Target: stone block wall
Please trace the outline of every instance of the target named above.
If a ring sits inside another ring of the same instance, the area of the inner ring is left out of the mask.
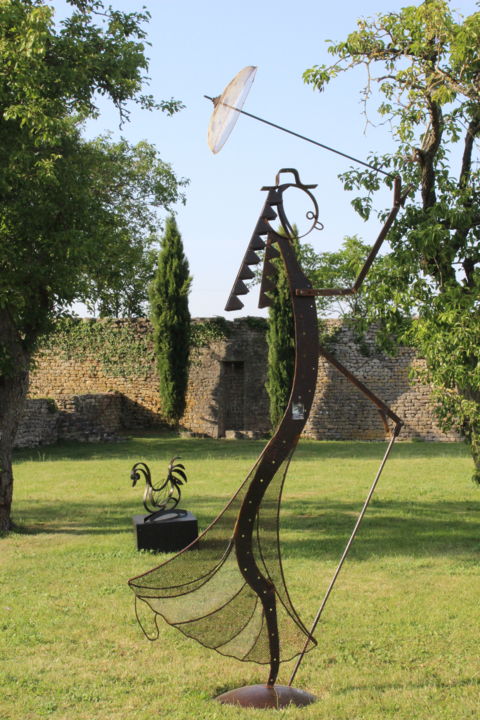
[[[116,440],[118,431],[122,428],[121,418],[122,408],[122,399],[121,395],[102,394],[64,396],[55,402],[49,398],[27,399],[23,415],[15,440],[15,447],[32,447],[55,444],[59,440],[73,440],[83,442],[94,442]]]
[[[74,440],[93,442],[112,439],[122,427],[122,396],[117,394],[86,394],[84,395],[75,395],[59,398],[57,404],[59,410],[58,433],[59,439]]]
[[[265,388],[267,364],[266,325],[258,318],[242,318],[229,323],[227,335],[193,351],[185,413],[180,426],[190,433],[215,437],[237,437],[267,433],[270,429],[267,394]],[[67,358],[53,348],[39,357],[32,373],[30,397],[53,397],[59,408],[58,428],[61,436],[86,440],[125,429],[164,425],[158,391],[158,381],[154,361],[139,374],[110,373],[98,358]],[[438,428],[430,400],[430,388],[410,379],[412,368],[422,363],[409,348],[402,348],[396,357],[386,356],[376,350],[372,337],[367,338],[367,355],[360,352],[348,327],[330,321],[335,333],[332,351],[340,362],[406,422],[400,438],[451,441],[460,439],[456,432],[445,434]],[[305,431],[307,437],[324,440],[341,439],[375,440],[385,438],[385,431],[378,411],[339,371],[320,357],[316,396]],[[144,335],[149,332],[148,320],[131,321],[136,332]]]
[[[54,402],[52,400],[44,398],[26,400],[25,406],[21,423],[16,435],[15,443],[15,447],[32,447],[40,445],[48,445],[56,443],[58,438],[58,412]]]
[[[154,363],[146,367],[142,365],[141,372],[132,373],[110,372],[95,354],[78,358],[71,354],[67,355],[53,348],[38,354],[30,378],[29,397],[38,397],[47,396],[53,398],[61,407],[63,403],[71,403],[72,396],[105,394],[121,396],[121,423],[124,427],[133,429],[162,424],[161,405],[158,390],[158,379]],[[142,318],[134,321],[116,321],[120,329],[125,324],[129,324],[140,339],[151,334],[150,322]],[[135,362],[134,350],[132,350],[132,361]]]
[[[410,348],[401,348],[395,356],[389,356],[376,350],[373,334],[367,335],[362,352],[354,341],[352,331],[347,327],[338,325],[334,337],[333,351],[337,360],[405,422],[399,440],[415,439],[429,441],[455,441],[460,439],[456,432],[445,433],[440,430],[435,419],[433,406],[430,400],[431,389],[412,378],[415,368],[421,367],[422,363]],[[311,413],[305,429],[305,436],[323,440],[382,440],[386,438],[384,425],[376,406],[356,388],[335,367],[320,357],[316,393]]]
[[[251,430],[257,433],[265,433],[269,431],[268,399],[265,389],[267,350],[264,327],[258,323],[240,319],[229,324],[228,336],[194,352],[190,370],[185,412],[181,422],[182,426],[192,432],[216,438],[225,436],[226,431],[246,431]]]

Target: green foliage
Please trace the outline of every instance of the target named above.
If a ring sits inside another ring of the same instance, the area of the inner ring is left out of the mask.
[[[190,315],[188,307],[188,297],[191,281],[188,262],[185,256],[181,237],[174,217],[170,216],[167,220],[155,276],[150,288],[150,298],[151,318],[154,329],[154,341],[160,387],[163,415],[173,424],[177,424],[185,408],[185,398],[188,379],[188,371],[190,351]]]
[[[201,348],[207,347],[212,343],[218,340],[222,340],[227,338],[229,334],[229,325],[227,320],[220,316],[204,320],[192,322],[190,340],[192,350],[197,350]]]
[[[76,9],[57,29],[53,22],[53,9],[41,0],[9,0],[0,6],[0,59],[4,70],[0,84],[0,225],[0,307],[8,311],[28,353],[32,350],[39,334],[45,331],[58,310],[76,300],[96,299],[111,282],[117,291],[128,262],[138,262],[142,249],[152,243],[156,221],[154,208],[168,207],[179,198],[179,184],[170,167],[160,160],[154,148],[146,142],[132,147],[125,141],[112,143],[105,137],[87,143],[81,136],[81,120],[97,116],[96,98],[101,95],[109,96],[125,120],[128,100],[150,105],[140,93],[147,66],[141,24],[148,16],[143,13],[123,13],[103,8],[102,2],[83,3],[84,10]]]
[[[426,379],[435,382],[434,396],[437,401],[437,415],[445,430],[456,426],[463,434],[470,446],[475,463],[474,479],[480,483],[480,365],[479,361],[480,335],[480,323],[478,317],[478,302],[473,308],[469,297],[457,287],[452,287],[432,299],[429,310],[425,309],[406,331],[405,336],[422,349],[427,363]]]
[[[154,357],[152,332],[139,333],[135,331],[135,326],[127,322],[120,322],[110,319],[95,320],[65,317],[58,320],[52,331],[43,337],[39,346],[39,353],[54,353],[63,359],[89,363],[98,362],[106,374],[115,377],[141,377],[150,374]]]
[[[53,354],[63,359],[91,363],[99,363],[104,372],[110,376],[131,378],[149,375],[156,360],[153,338],[153,327],[148,324],[142,325],[140,333],[134,321],[118,320],[110,318],[94,319],[83,319],[69,316],[57,319],[51,331],[40,339],[38,350],[33,360],[34,364],[43,353]],[[190,334],[190,346],[192,351],[208,347],[215,341],[226,339],[229,335],[229,325],[223,316],[200,321],[196,320],[191,323]],[[266,327],[266,321],[262,320],[262,327]]]
[[[55,25],[53,5],[45,0],[4,0],[0,1],[0,255],[0,458],[0,530],[8,529],[12,495],[11,448],[23,400],[28,388],[28,366],[40,336],[48,330],[57,316],[75,300],[103,300],[105,288],[113,282],[117,291],[125,275],[126,262],[138,263],[151,244],[155,209],[167,208],[179,198],[181,184],[146,142],[131,148],[125,141],[114,144],[104,137],[87,143],[81,135],[84,121],[99,116],[98,98],[109,98],[118,110],[120,123],[128,119],[128,102],[135,102],[147,109],[159,108],[171,114],[181,107],[174,100],[157,105],[151,97],[142,93],[148,67],[145,51],[143,23],[148,20],[148,12],[121,13],[99,0],[70,0],[71,15]]]
[[[322,289],[327,288],[347,288],[352,287],[365,262],[371,247],[356,236],[345,237],[339,250],[316,253],[310,244],[304,243],[299,247],[299,255],[302,268],[311,281],[314,288]],[[364,314],[364,301],[361,293],[344,297],[320,297],[316,299],[318,313],[322,317],[330,315],[340,316],[345,318]]]
[[[159,240],[158,208],[169,208],[178,200],[185,200],[180,190],[187,182],[183,180],[177,180],[170,166],[161,159],[155,147],[144,140],[133,147],[124,140],[113,144],[107,137],[96,140],[94,145],[101,151],[101,156],[95,167],[94,191],[103,198],[104,218],[97,218],[97,232],[101,239],[101,257],[90,263],[83,299],[89,309],[102,317],[139,317],[145,315],[148,298],[148,286],[153,278]]]
[[[102,278],[99,283],[95,285],[94,292],[90,292],[86,307],[101,318],[134,318],[145,317],[148,311],[148,288],[154,276],[157,252],[152,249],[147,250],[139,245],[135,247],[130,243],[127,253],[123,254],[116,266],[108,268],[108,277]],[[126,261],[129,256],[131,261]]]
[[[46,398],[47,404],[47,409],[49,414],[55,414],[58,410],[56,402],[53,398]]]
[[[252,316],[246,316],[243,320],[248,327],[254,330],[259,330],[266,331],[268,326],[268,320],[262,317]]]
[[[283,416],[287,406],[292,386],[295,362],[295,337],[293,313],[290,296],[289,284],[284,265],[280,257],[271,261],[275,269],[275,276],[271,278],[276,290],[269,293],[272,300],[269,308],[267,337],[268,351],[268,363],[266,389],[269,397],[269,410],[272,427],[274,430]],[[297,231],[294,225],[293,229],[296,236]],[[280,234],[284,234],[283,229],[279,229]],[[294,244],[298,249],[298,240]]]
[[[373,98],[381,97],[377,110],[382,120],[389,123],[396,147],[393,153],[369,157],[370,163],[402,176],[404,185],[411,183],[419,191],[411,193],[402,212],[389,235],[390,252],[372,272],[365,286],[360,327],[380,319],[380,340],[389,348],[400,342],[413,344],[428,363],[424,378],[434,385],[439,418],[445,428],[455,425],[464,435],[471,448],[476,465],[476,479],[480,481],[480,376],[478,372],[480,353],[480,205],[477,145],[480,135],[479,46],[480,32],[480,11],[465,18],[455,14],[444,0],[427,0],[419,5],[357,21],[357,28],[345,41],[330,45],[329,52],[337,58],[331,66],[316,66],[305,72],[305,80],[321,91],[340,74],[358,66],[367,67],[367,79],[363,94],[365,113]],[[362,216],[368,215],[372,206],[372,195],[381,183],[372,171],[351,170],[342,176],[345,189],[361,191],[352,203]]]

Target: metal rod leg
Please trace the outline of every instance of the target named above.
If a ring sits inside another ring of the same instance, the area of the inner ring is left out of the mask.
[[[396,428],[387,448],[386,452],[369,491],[361,511],[340,560],[332,579],[328,587],[322,602],[314,620],[309,636],[297,661],[289,681],[289,685],[291,686],[308,647],[311,638],[317,626],[332,590],[360,526],[388,457],[398,434],[397,428]]]

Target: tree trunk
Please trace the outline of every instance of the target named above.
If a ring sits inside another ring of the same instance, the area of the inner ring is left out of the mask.
[[[11,529],[11,509],[13,490],[12,455],[14,441],[23,409],[28,388],[29,376],[29,357],[17,332],[8,310],[4,309],[0,311],[0,346],[2,365],[0,379],[0,533],[5,532]]]
[[[474,472],[472,478],[476,483],[480,485],[480,432],[476,429],[471,433],[470,440],[470,445],[472,456],[474,463]]]
[[[469,388],[461,393],[468,401],[472,401],[476,403],[478,410],[475,416],[464,420],[463,428],[463,433],[470,447],[471,452],[474,464],[474,472],[472,478],[477,484],[480,484],[480,423],[479,419],[480,415],[480,390]]]

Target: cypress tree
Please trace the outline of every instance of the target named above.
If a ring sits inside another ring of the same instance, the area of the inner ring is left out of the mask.
[[[272,279],[275,285],[275,289],[270,295],[272,303],[269,308],[267,338],[268,350],[268,367],[266,388],[269,398],[269,410],[272,429],[276,428],[284,413],[287,406],[293,380],[295,360],[295,345],[293,311],[290,297],[288,281],[283,261],[279,258],[271,262],[277,271]],[[298,244],[296,240],[297,228],[293,225],[294,237],[294,245],[297,249]],[[280,235],[285,233],[280,229]]]
[[[150,309],[153,328],[156,361],[159,378],[159,387],[163,416],[172,424],[177,424],[185,409],[185,398],[188,380],[190,341],[190,315],[188,305],[188,298],[191,282],[188,261],[185,255],[182,240],[174,216],[169,216],[167,220],[159,254],[156,272],[150,288]]]

